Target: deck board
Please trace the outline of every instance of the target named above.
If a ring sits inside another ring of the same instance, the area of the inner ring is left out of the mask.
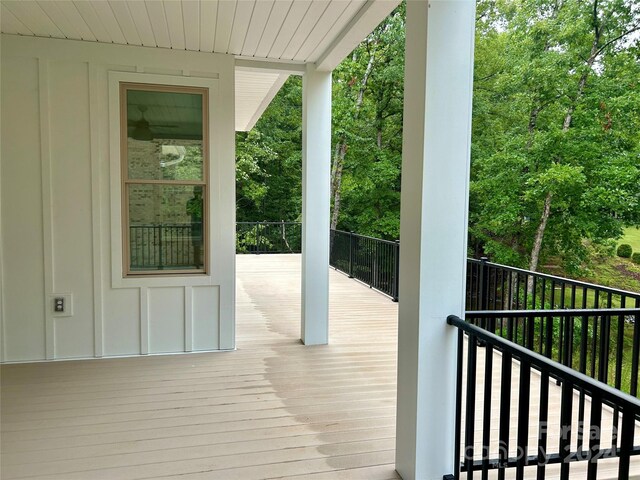
[[[0,477],[4,480],[24,478],[73,480],[165,478],[243,480],[281,479],[338,480],[390,480],[399,478],[394,470],[397,334],[397,303],[336,271],[330,271],[330,345],[306,347],[300,343],[300,257],[296,255],[237,256],[237,351],[8,365],[2,365],[1,458]],[[559,389],[553,384],[550,409],[552,418],[558,417]],[[616,478],[614,466],[602,465],[603,478]],[[582,466],[572,467],[572,478],[584,478]],[[483,379],[481,355],[477,379],[480,389]],[[532,396],[540,389],[534,373]],[[494,399],[493,408],[497,420],[499,403]],[[482,404],[478,402],[476,418],[481,418]],[[514,390],[518,379],[516,365],[513,378]],[[517,414],[513,401],[512,425]],[[535,474],[535,469],[529,469],[526,479]]]
[[[26,364],[2,366],[1,479],[85,479],[182,478],[257,479],[282,478],[391,480],[399,478],[394,471],[395,425],[396,327],[397,304],[338,273],[331,272],[331,330],[329,346],[305,347],[300,343],[300,256],[262,256],[238,256],[237,352],[207,353]]]

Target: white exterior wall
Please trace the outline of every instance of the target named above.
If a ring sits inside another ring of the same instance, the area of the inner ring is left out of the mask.
[[[224,55],[3,35],[1,49],[0,273],[1,361],[21,361],[63,358],[78,358],[234,348],[235,254],[234,58]],[[168,83],[212,85],[210,115],[212,133],[210,159],[210,274],[206,276],[181,276],[146,279],[123,279],[117,258],[121,253],[120,237],[113,234],[120,217],[119,154],[113,139],[118,137],[118,125],[113,123],[113,81],[123,74],[117,72],[138,73],[141,81],[162,79]],[[50,294],[73,294],[73,316],[54,317]]]

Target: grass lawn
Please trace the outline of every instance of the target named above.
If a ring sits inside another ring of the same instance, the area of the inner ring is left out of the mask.
[[[624,243],[628,244],[632,246],[634,252],[640,252],[640,228],[634,228],[632,227],[625,230],[625,233],[618,243],[618,245]]]
[[[590,275],[584,277],[579,279],[588,282],[634,292],[640,292],[640,265],[634,263],[628,259],[619,258],[615,254],[611,257],[606,257],[595,260],[592,266]],[[640,229],[636,228],[627,228],[624,235],[619,241],[618,245],[624,243],[631,245],[634,252],[640,252]]]

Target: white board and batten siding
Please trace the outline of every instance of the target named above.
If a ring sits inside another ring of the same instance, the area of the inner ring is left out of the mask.
[[[2,245],[0,249],[2,336],[0,361],[24,361],[226,349],[234,348],[235,243],[234,140],[234,59],[230,55],[1,35],[1,75],[2,93],[0,196]],[[210,271],[209,275],[134,279],[121,277],[120,170],[118,121],[117,82],[121,80],[210,87]],[[50,295],[72,294],[73,316],[54,316]]]

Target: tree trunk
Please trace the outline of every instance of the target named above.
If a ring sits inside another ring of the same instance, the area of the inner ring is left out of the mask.
[[[334,153],[331,177],[331,190],[330,194],[333,201],[330,229],[336,229],[339,217],[341,201],[341,184],[344,160],[347,149],[346,139],[344,135],[336,145]],[[355,106],[354,119],[358,118],[360,109],[363,102],[366,86],[374,65],[375,53],[375,46],[370,55],[360,86],[357,97]]]
[[[545,231],[550,215],[553,194],[550,191],[546,196],[540,222],[534,239],[534,243],[531,254],[529,269],[535,272],[538,266],[539,258]]]
[[[575,97],[568,108],[563,121],[563,132],[567,132],[571,126],[573,114],[584,92],[589,74],[598,56],[602,50],[598,48],[600,40],[600,31],[597,22],[596,14],[594,11],[594,38],[591,49],[590,55],[586,62],[585,68],[579,79],[578,86]],[[551,212],[553,193],[548,192],[545,198],[543,210],[534,241],[533,247],[531,252],[529,269],[534,272],[537,271],[540,253],[542,246],[545,232]],[[528,292],[530,297],[533,289],[533,279],[531,276],[528,281]],[[537,111],[534,118],[533,113],[531,119],[537,120]]]
[[[335,230],[337,226],[340,209],[341,199],[341,183],[344,159],[347,150],[347,146],[345,142],[341,142],[336,145],[334,157],[334,167],[332,172],[331,193],[333,200],[333,209],[331,217],[330,229]]]

